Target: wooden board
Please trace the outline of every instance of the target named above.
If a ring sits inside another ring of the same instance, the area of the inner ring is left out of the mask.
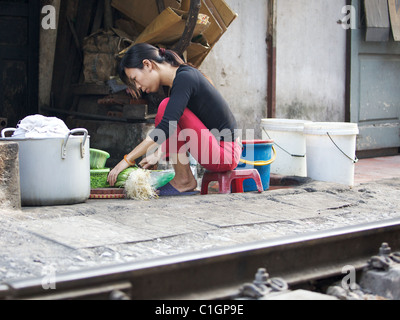
[[[125,195],[123,194],[90,194],[90,199],[124,199],[125,197]]]
[[[125,198],[125,190],[121,188],[101,188],[97,189],[92,189],[90,195],[90,199],[121,199]]]
[[[390,17],[392,30],[393,34],[393,37],[395,41],[400,41],[400,0],[388,0]]]
[[[139,105],[127,105],[123,106],[123,117],[126,119],[139,120],[143,120],[154,119],[156,115],[157,114],[152,114],[149,112],[149,108],[147,104],[145,105],[141,105],[137,104]]]
[[[82,59],[81,47],[84,38],[90,34],[91,28],[92,15],[96,13],[98,0],[66,0],[61,2],[59,17],[57,44],[56,48],[52,84],[53,101],[55,109],[65,110],[69,110],[73,104],[74,97],[71,91],[71,85],[80,83],[82,66]],[[73,29],[80,47],[77,47],[76,39],[72,33]]]
[[[121,12],[134,21],[140,24],[141,26],[146,27],[159,15],[159,11],[156,0],[112,0],[112,6],[116,9]],[[164,0],[164,6],[179,9],[180,7],[180,1],[174,0]]]
[[[367,24],[366,37],[366,41],[388,41],[390,33],[390,24],[389,15],[388,4],[387,0],[365,0],[366,24]]]

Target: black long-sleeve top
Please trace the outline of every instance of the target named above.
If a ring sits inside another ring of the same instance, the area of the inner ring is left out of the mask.
[[[176,131],[176,125],[181,117],[186,107],[193,112],[214,135],[218,138],[218,134],[212,129],[216,129],[218,133],[223,133],[220,140],[231,141],[234,136],[234,130],[237,129],[237,122],[227,102],[205,76],[197,69],[187,65],[181,65],[177,71],[170,94],[170,99],[166,108],[163,118],[156,128],[163,131],[167,140]],[[160,145],[166,140],[157,135],[157,130],[153,130],[149,136]]]

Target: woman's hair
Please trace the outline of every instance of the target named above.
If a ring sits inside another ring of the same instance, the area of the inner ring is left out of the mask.
[[[145,43],[140,43],[131,47],[126,53],[122,59],[119,66],[119,75],[121,80],[137,93],[138,91],[134,84],[130,80],[127,76],[125,72],[125,68],[132,68],[143,69],[143,61],[147,59],[148,60],[153,61],[160,64],[165,62],[175,67],[179,67],[181,65],[185,63],[179,56],[176,52],[162,48],[158,48],[152,45]]]

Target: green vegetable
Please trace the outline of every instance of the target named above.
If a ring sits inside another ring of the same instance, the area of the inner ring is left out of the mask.
[[[92,170],[90,170],[90,177],[91,185],[91,189],[103,188],[107,188],[110,187],[108,183],[107,182],[107,177],[110,170],[111,169],[97,169],[99,170],[94,169]]]
[[[138,167],[136,166],[134,167],[130,167],[126,169],[119,174],[117,178],[117,180],[114,187],[121,188],[125,187],[126,180],[128,179],[130,174],[134,171],[138,169]]]
[[[175,175],[175,171],[167,171],[160,170],[156,171],[150,171],[150,182],[153,188],[156,189],[162,187],[173,179]],[[117,180],[115,184],[115,187],[120,188],[124,188],[125,184],[131,173],[139,169],[136,165],[135,167],[131,167],[126,169],[119,174],[117,178]]]

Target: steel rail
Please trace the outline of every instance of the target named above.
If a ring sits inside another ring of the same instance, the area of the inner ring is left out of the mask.
[[[237,292],[242,284],[253,281],[254,275],[258,268],[266,268],[271,277],[282,277],[292,286],[324,277],[340,275],[344,266],[352,265],[358,270],[364,267],[371,256],[376,255],[383,242],[388,242],[394,252],[400,250],[400,219],[395,219],[289,237],[219,249],[111,266],[56,275],[56,288],[47,290],[43,288],[43,278],[38,278],[11,282],[0,285],[0,299],[62,299],[109,298],[111,292],[116,290],[124,297],[123,293],[135,300],[148,299],[152,300],[165,299],[211,299],[226,298]]]

